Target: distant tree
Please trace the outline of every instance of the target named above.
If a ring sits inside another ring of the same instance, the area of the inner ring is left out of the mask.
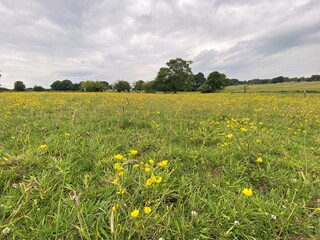
[[[142,85],[142,90],[143,90],[147,93],[155,93],[156,91],[155,85],[155,81],[147,81],[149,82],[144,82]]]
[[[106,90],[108,85],[106,83],[99,81],[94,81],[88,80],[80,83],[80,89],[81,91],[94,92],[101,92]]]
[[[21,81],[16,81],[14,84],[14,90],[17,91],[25,91],[26,87],[24,83]]]
[[[137,80],[139,81],[135,82],[133,87],[134,91],[141,92],[142,91],[142,87],[145,82],[142,80]]]
[[[225,74],[221,73],[217,72],[219,71],[214,71],[209,74],[205,83],[200,87],[200,91],[204,93],[211,92],[215,92],[215,91],[223,89],[227,84],[228,83],[228,79],[227,79]]]
[[[167,67],[162,67],[159,71],[156,78],[155,79],[155,85],[158,90],[165,92],[172,92],[176,93],[177,91],[181,91],[185,90],[192,89],[191,82],[191,77],[192,71],[190,67],[192,63],[192,61],[187,61],[180,58],[175,58],[177,59],[172,59],[168,62],[166,63]]]
[[[119,80],[113,85],[114,91],[115,89],[118,93],[119,92],[125,91],[130,92],[131,87],[129,82],[128,82],[124,80]]]
[[[203,73],[201,72],[199,72],[199,73],[193,76],[192,84],[193,90],[198,90],[200,86],[204,84],[206,80],[206,79]]]
[[[102,85],[102,90],[105,91],[109,89],[110,87],[109,83],[105,81],[100,81],[101,87]]]
[[[71,90],[75,91],[79,91],[80,89],[80,84],[78,83],[73,83],[73,89]]]
[[[286,78],[285,80],[285,77],[281,76],[277,76],[279,77],[272,78],[271,83],[280,83],[285,82]]]
[[[60,86],[62,91],[72,91],[73,89],[73,84],[70,80],[66,79],[64,80],[62,80],[60,84]]]
[[[208,85],[210,84],[205,83],[201,85],[197,90],[198,90],[202,93],[211,93],[212,91],[210,86]]]
[[[66,79],[61,81],[59,80],[57,80],[50,85],[51,89],[57,91],[78,91],[79,89],[79,84],[77,83],[73,84],[70,80]]]
[[[311,81],[320,81],[320,75],[313,75],[310,77]]]
[[[59,80],[57,80],[53,82],[50,87],[51,87],[52,90],[56,90],[57,91],[61,90],[61,86],[59,85],[61,85],[61,81]]]
[[[36,84],[33,88],[33,91],[46,91],[44,90],[46,89],[41,86],[37,86]]]
[[[229,79],[228,82],[227,86],[228,84],[228,86],[237,85],[241,84],[241,82],[237,79]]]

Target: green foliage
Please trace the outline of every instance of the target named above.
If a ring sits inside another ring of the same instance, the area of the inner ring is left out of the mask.
[[[130,83],[124,80],[119,80],[113,85],[113,89],[117,91],[118,92],[126,92],[124,91],[130,92],[131,88]]]
[[[198,90],[202,93],[211,93],[212,91],[211,92],[211,88],[208,84],[204,83],[206,84],[202,84],[197,90]]]
[[[204,84],[206,80],[206,79],[203,73],[201,72],[199,72],[199,73],[193,76],[192,83],[193,90],[198,90],[200,86]]]
[[[133,90],[137,92],[141,92],[143,89],[143,84],[146,83],[142,80],[138,80],[138,81],[134,83]]]
[[[25,91],[26,87],[24,83],[21,81],[16,81],[14,84],[14,90],[17,91]]]
[[[74,91],[78,90],[79,86],[78,84],[73,84],[70,80],[66,79],[61,81],[59,80],[57,80],[50,85],[52,86],[50,86],[52,90],[59,91]]]
[[[206,93],[208,89],[209,87],[209,92],[214,92],[222,89],[226,86],[228,81],[225,74],[220,73],[217,71],[213,71],[215,72],[212,72],[208,75],[207,80],[205,83],[205,91]]]
[[[166,63],[167,67],[162,67],[159,71],[155,80],[155,86],[157,90],[165,92],[171,92],[175,93],[178,91],[187,91],[192,89],[192,71],[190,67],[192,63],[192,61],[187,61],[180,58],[175,58],[177,59],[172,59],[168,62]]]
[[[142,90],[143,90],[147,93],[154,93],[156,92],[155,88],[156,89],[155,85],[155,81],[148,81],[150,82],[146,82],[142,84]]]
[[[96,81],[92,81],[88,80],[86,81],[80,82],[80,87],[79,87],[81,91],[90,92],[99,92],[106,91],[108,89],[109,85],[107,82]]]
[[[33,88],[33,91],[45,91],[45,88],[44,87],[35,85]]]

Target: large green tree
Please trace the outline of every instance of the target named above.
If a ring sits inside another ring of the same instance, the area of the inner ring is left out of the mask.
[[[166,63],[167,67],[162,67],[159,71],[156,78],[155,79],[155,85],[158,91],[159,90],[165,92],[172,92],[176,93],[178,91],[187,91],[192,89],[191,83],[192,71],[190,67],[192,63],[192,61],[187,61],[180,58],[175,58],[177,59],[172,59],[170,60]]]
[[[119,80],[113,85],[114,91],[115,89],[118,93],[119,92],[125,91],[130,92],[131,87],[129,82],[128,82],[124,80]]]
[[[133,87],[134,91],[141,92],[142,91],[142,87],[145,82],[142,80],[138,80],[138,81],[134,83]]]
[[[80,83],[80,89],[81,91],[92,92],[101,92],[107,90],[110,84],[104,81],[92,81],[88,80]]]
[[[26,88],[25,84],[21,81],[16,81],[14,84],[14,90],[17,91],[24,91]]]
[[[198,89],[201,85],[205,83],[206,79],[203,73],[201,72],[199,72],[199,73],[193,76],[192,80],[192,84],[193,90],[198,90]]]
[[[78,86],[77,84],[73,84],[70,80],[66,79],[61,81],[59,80],[57,80],[50,85],[52,86],[50,86],[52,90],[61,91],[73,91],[78,90]]]
[[[209,74],[205,83],[199,88],[202,93],[215,92],[215,91],[223,89],[227,84],[228,82],[228,78],[227,80],[226,75],[217,71],[214,71]]]

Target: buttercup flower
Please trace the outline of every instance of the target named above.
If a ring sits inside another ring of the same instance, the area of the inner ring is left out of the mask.
[[[120,187],[118,191],[117,192],[118,195],[123,195],[125,193],[126,189],[121,187]]]
[[[118,207],[118,204],[114,204],[112,207],[112,211],[116,211]]]
[[[136,150],[130,150],[130,154],[135,155],[139,152]]]
[[[41,149],[46,149],[47,147],[47,145],[45,144],[41,145],[38,147]]]
[[[244,188],[242,192],[244,194],[247,196],[252,196],[253,192],[251,188],[247,189],[249,188]]]
[[[147,180],[145,184],[146,187],[148,187],[154,183],[154,181],[152,177],[148,179]]]
[[[119,178],[115,178],[111,183],[114,185],[117,185],[119,181]]]
[[[263,160],[261,157],[258,157],[256,161],[256,162],[260,163],[264,161]]]
[[[114,169],[120,171],[124,170],[123,169],[120,163],[115,163],[114,165]]]
[[[136,218],[139,216],[139,210],[136,209],[131,212],[131,217]]]
[[[226,135],[226,137],[231,139],[233,136],[233,134],[229,133],[231,134]]]
[[[117,154],[113,156],[114,158],[118,160],[122,160],[124,158],[121,154]]]
[[[157,166],[163,167],[167,165],[168,164],[168,160],[164,160],[156,164],[159,165]]]
[[[144,209],[144,213],[146,214],[150,214],[151,212],[151,208],[147,206],[145,206]]]
[[[154,178],[154,182],[159,183],[162,181],[162,177],[161,176],[157,176]]]

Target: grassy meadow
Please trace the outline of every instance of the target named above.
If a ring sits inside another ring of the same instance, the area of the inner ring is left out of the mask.
[[[273,84],[258,84],[248,85],[244,91],[244,87],[246,85],[229,86],[226,88],[226,92],[235,93],[242,93],[245,91],[251,93],[264,93],[262,92],[270,93],[275,92],[273,93],[280,92],[302,92],[305,90],[308,92],[315,92],[319,93],[320,91],[320,82],[318,81],[313,81],[311,82],[288,82]]]
[[[261,94],[247,93],[187,94],[87,93],[0,93],[0,239],[162,239],[290,239],[295,240],[320,239],[320,96],[311,95],[306,98],[301,94]]]

